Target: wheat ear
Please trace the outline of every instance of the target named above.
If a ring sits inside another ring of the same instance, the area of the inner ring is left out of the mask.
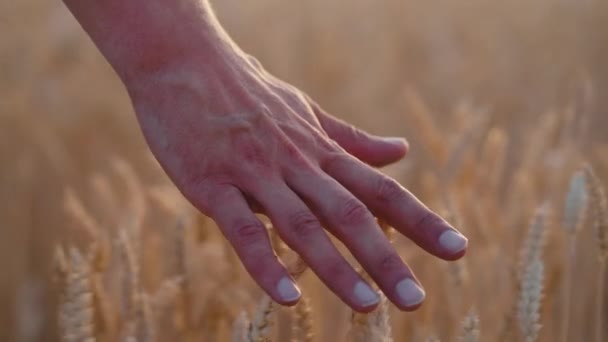
[[[239,313],[232,326],[231,341],[234,342],[252,342],[249,337],[249,331],[250,323],[248,318],[246,312],[243,311]]]
[[[519,297],[517,314],[522,336],[526,342],[533,342],[537,341],[541,327],[540,307],[543,294],[544,266],[541,258],[536,258],[526,266],[522,276]]]
[[[543,250],[545,238],[545,228],[549,210],[549,203],[544,203],[541,207],[537,209],[531,223],[525,240],[522,248],[519,269],[520,273],[519,278],[519,299],[517,302],[516,314],[518,319],[521,333],[526,342],[533,342],[537,340],[540,329],[540,305],[542,296],[543,276],[542,250]]]
[[[298,303],[295,308],[294,313],[295,318],[292,327],[292,336],[294,337],[294,341],[312,342],[314,337],[313,333],[312,312],[309,299],[303,296]]]
[[[464,319],[462,323],[462,334],[459,340],[462,342],[475,342],[479,341],[480,332],[479,327],[479,320],[478,316],[474,310],[471,310]]]
[[[526,267],[531,264],[535,260],[541,258],[541,254],[545,243],[545,229],[549,214],[550,204],[546,202],[537,209],[531,221],[527,235],[522,246],[519,267],[520,273],[525,271]]]
[[[249,329],[248,337],[251,342],[266,342],[271,340],[272,327],[273,323],[273,316],[275,309],[275,305],[271,298],[268,295],[264,294],[258,305],[258,307],[255,313]]]
[[[95,342],[93,314],[94,315],[93,299],[91,283],[91,269],[85,257],[75,248],[70,248],[67,258],[67,266],[64,283],[65,285],[60,304],[59,313],[59,323],[61,335],[61,340],[65,342]]]

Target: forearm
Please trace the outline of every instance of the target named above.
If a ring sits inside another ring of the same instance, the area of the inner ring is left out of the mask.
[[[217,21],[206,0],[63,0],[66,5],[77,19],[105,57],[124,81],[134,78],[141,74],[158,71],[169,65],[185,62],[194,55],[201,64],[213,64],[234,55],[236,48]]]

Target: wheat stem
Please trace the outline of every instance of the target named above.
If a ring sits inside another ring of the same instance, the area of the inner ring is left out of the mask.
[[[568,251],[565,255],[565,269],[566,269],[563,281],[564,281],[563,289],[562,320],[561,324],[562,328],[561,338],[563,342],[569,341],[568,336],[569,336],[570,310],[571,295],[573,278],[573,267],[575,263],[576,253],[576,236],[573,235],[568,244]]]
[[[604,292],[606,273],[606,263],[603,259],[600,263],[600,269],[598,277],[597,293],[596,298],[597,302],[596,311],[596,319],[595,342],[604,342],[603,338],[604,326],[603,322],[604,308]]]

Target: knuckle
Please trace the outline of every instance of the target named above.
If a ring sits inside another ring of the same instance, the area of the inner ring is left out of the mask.
[[[377,183],[375,188],[376,192],[375,196],[378,201],[385,203],[402,200],[404,193],[403,188],[396,181],[389,177],[385,176],[380,176],[382,177],[378,177]]]
[[[343,201],[341,205],[340,212],[339,210],[342,223],[349,225],[354,225],[362,223],[369,219],[370,214],[366,206],[365,206],[358,200],[354,198],[349,198]]]
[[[250,142],[251,143],[244,143],[240,145],[241,155],[244,161],[250,163],[254,165],[263,166],[268,164],[268,157],[263,147],[259,144]]]
[[[355,140],[355,141],[361,139],[366,138],[366,134],[363,131],[356,127],[348,124],[344,126],[346,135]]]
[[[249,246],[254,243],[258,242],[263,238],[266,233],[265,228],[260,221],[242,221],[235,224],[231,230],[231,236],[234,244],[236,248]]]
[[[320,225],[317,219],[313,214],[308,211],[302,211],[291,215],[289,218],[289,223],[292,230],[296,238],[300,239],[304,239],[309,237],[314,234],[320,229]]]
[[[289,164],[294,167],[300,168],[307,167],[309,163],[307,158],[301,150],[294,143],[288,142],[284,145],[286,156],[287,154]]]
[[[197,208],[207,214],[214,208],[214,202],[210,198],[212,193],[215,198],[229,195],[229,189],[221,185],[230,183],[225,177],[217,177],[202,173],[194,173],[176,181],[177,186],[185,197],[189,199]]]
[[[326,274],[330,276],[331,280],[338,281],[344,278],[349,273],[350,269],[350,265],[346,261],[336,258],[336,260],[332,260],[327,262],[324,267]]]
[[[380,258],[378,262],[378,267],[381,272],[391,272],[401,267],[402,263],[402,262],[399,256],[395,253],[391,253],[389,252]]]
[[[339,146],[335,141],[331,140],[328,144],[327,148],[329,151],[324,157],[321,164],[322,168],[329,171],[338,172],[345,169],[347,166],[349,161],[347,155],[343,152]]]
[[[426,210],[420,214],[419,215],[414,222],[413,228],[416,230],[425,230],[425,228],[436,223],[439,223],[444,220],[439,216],[433,212],[429,210]]]
[[[250,253],[248,253],[242,258],[244,263],[249,271],[255,276],[261,276],[268,271],[272,269],[271,264],[276,261],[276,256],[271,249],[263,249],[261,250],[256,250]]]

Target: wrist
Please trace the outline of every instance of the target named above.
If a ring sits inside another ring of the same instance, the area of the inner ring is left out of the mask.
[[[241,53],[218,23],[206,1],[196,0],[179,0],[170,2],[150,0],[134,0],[130,1],[114,0],[107,0],[103,2],[84,2],[80,0],[64,0],[94,42],[125,84],[130,83],[134,80],[178,66],[193,63],[203,66],[211,66],[238,57]]]

